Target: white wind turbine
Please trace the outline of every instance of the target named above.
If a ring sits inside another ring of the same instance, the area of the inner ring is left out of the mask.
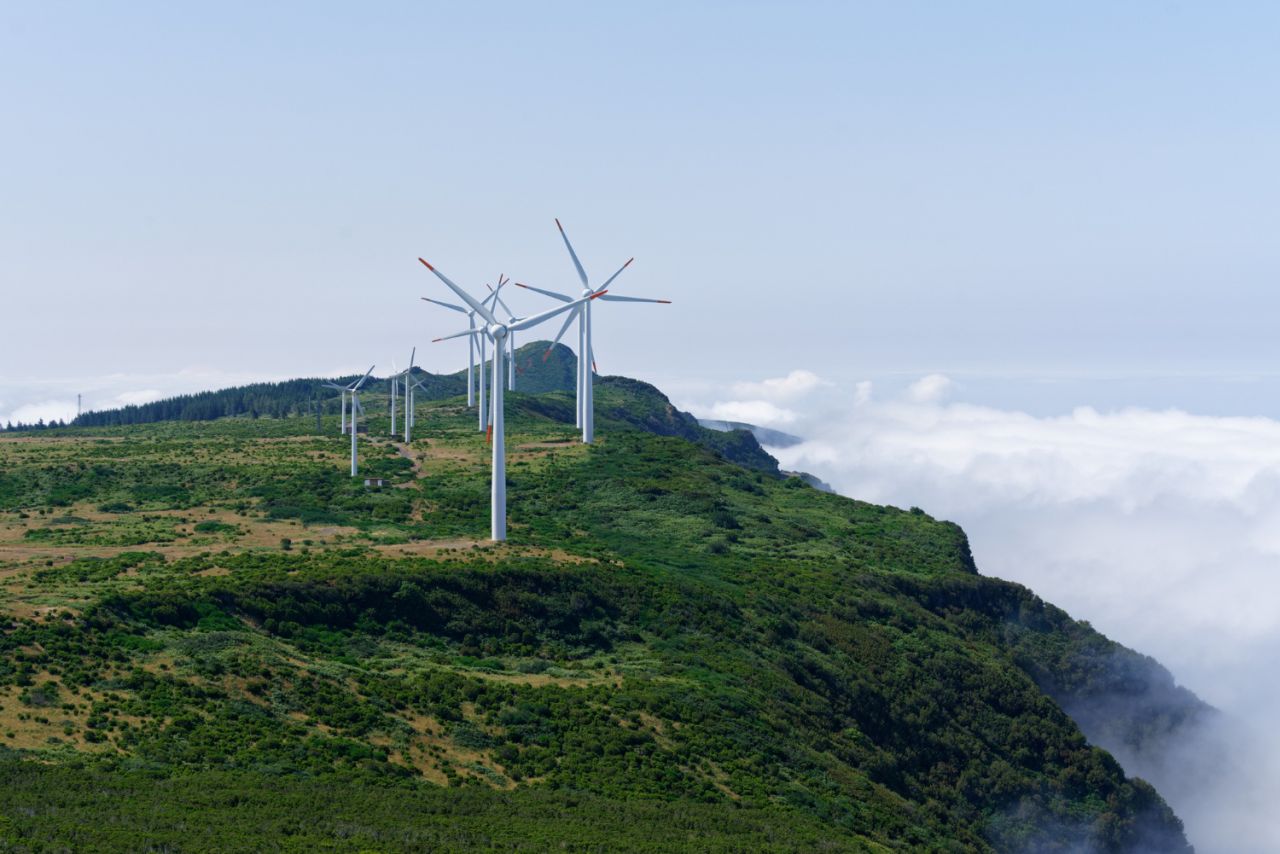
[[[421,257],[420,261],[487,323],[481,328],[472,327],[454,334],[435,339],[441,341],[457,337],[483,335],[494,342],[494,377],[502,377],[506,337],[512,332],[530,328],[554,316],[577,307],[602,295],[603,290],[548,311],[505,323],[500,322],[484,303],[475,299]],[[492,461],[491,484],[491,540],[503,542],[506,538],[506,505],[505,436],[503,402],[503,384],[497,380],[493,385]]]
[[[591,298],[598,297],[610,301],[668,304],[670,300],[604,295],[609,286],[632,262],[634,258],[628,260],[598,288],[591,288],[587,275],[558,219],[556,223],[582,283],[583,288],[578,307],[566,321],[552,343],[558,342],[575,318],[578,320],[578,334],[579,340],[577,374],[577,424],[582,430],[582,442],[591,443],[594,439],[593,378],[595,367],[591,328]],[[575,299],[567,295],[545,290],[516,282],[519,286],[567,303]]]
[[[467,372],[468,396],[467,407],[476,406],[476,383],[474,378],[477,350],[479,353],[479,390],[478,429],[483,433],[488,427],[488,409],[486,405],[486,367],[487,357],[485,336],[469,336],[469,359]],[[475,324],[476,310],[426,297],[420,297],[423,300],[463,314],[467,315],[470,329],[477,329]],[[483,301],[487,306],[494,297],[495,291]],[[500,273],[499,288],[505,283]]]
[[[397,434],[396,425],[396,402],[402,380],[405,386],[404,397],[404,415],[405,419],[404,434],[404,441],[408,442],[412,416],[412,397],[409,385],[416,355],[416,347],[412,347],[411,352],[411,357],[407,368],[403,371],[398,371],[390,377],[391,389],[390,433],[393,438]]]
[[[357,477],[357,443],[358,429],[357,416],[363,412],[362,408],[359,403],[358,391],[368,378],[374,368],[372,365],[363,377],[345,389],[351,396],[351,477]]]
[[[347,397],[348,387],[330,382],[325,382],[322,386],[340,391],[341,410],[340,423],[340,434],[345,435],[347,431],[346,424],[347,402],[346,395]]]

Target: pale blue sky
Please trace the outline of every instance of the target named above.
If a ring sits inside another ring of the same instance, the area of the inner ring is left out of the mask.
[[[808,369],[841,382],[949,373],[973,399],[1049,412],[1079,405],[1180,405],[1196,411],[1280,414],[1275,283],[1280,264],[1279,6],[1262,3],[1027,3],[314,4],[39,3],[0,7],[0,76],[5,114],[0,142],[0,251],[6,333],[0,340],[0,411],[117,373],[148,389],[183,369],[232,378],[297,375],[386,364],[455,324],[416,299],[443,291],[413,260],[419,253],[475,289],[501,271],[549,287],[572,287],[572,271],[551,219],[561,217],[591,273],[602,277],[635,254],[617,292],[673,298],[672,307],[610,305],[596,314],[600,368],[680,387]],[[449,343],[426,351],[433,370],[458,368],[464,347]]]

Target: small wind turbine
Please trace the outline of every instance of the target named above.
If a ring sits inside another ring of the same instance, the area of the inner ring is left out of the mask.
[[[362,378],[345,389],[351,396],[351,463],[351,477],[357,477],[357,437],[358,433],[357,416],[362,413],[362,408],[359,403],[358,391],[368,378],[375,366],[371,366]]]
[[[589,300],[597,298],[603,294],[602,290],[551,310],[502,324],[485,304],[475,299],[420,257],[420,262],[430,270],[485,321],[486,325],[479,329],[472,327],[454,334],[435,339],[439,341],[465,336],[481,335],[492,339],[494,346],[494,377],[502,377],[505,339],[512,332],[530,328],[554,316],[577,307]],[[503,384],[499,380],[493,384],[492,466],[491,479],[491,540],[503,542],[506,538],[506,504],[505,439],[503,401]]]
[[[410,385],[416,352],[416,345],[411,351],[411,356],[408,368],[402,374],[405,387],[404,434],[404,442],[408,443],[410,439],[410,430],[412,426],[413,410],[414,412],[412,389]],[[394,415],[393,411],[392,428],[392,433],[395,433]],[[399,383],[399,377],[394,381]]]
[[[413,401],[412,390],[408,385],[413,375],[413,360],[417,355],[417,346],[408,353],[408,367],[392,377],[392,435],[396,435],[396,392],[402,379],[404,380],[404,440],[408,441],[408,431],[413,425]]]
[[[390,396],[389,411],[390,416],[389,421],[389,435],[394,437],[396,433],[396,406],[399,384],[399,379],[401,375],[393,357],[393,373],[389,378],[389,392]]]
[[[587,275],[558,219],[556,223],[583,286],[579,306],[566,321],[553,341],[552,346],[559,341],[575,318],[578,320],[578,334],[579,340],[577,374],[577,424],[582,430],[582,442],[591,443],[594,439],[593,376],[595,367],[591,330],[591,299],[597,297],[611,301],[669,304],[670,300],[604,295],[608,287],[632,262],[634,258],[628,260],[598,288],[593,289],[589,284]],[[537,288],[516,282],[519,287],[525,288],[566,303],[574,300],[570,296]]]

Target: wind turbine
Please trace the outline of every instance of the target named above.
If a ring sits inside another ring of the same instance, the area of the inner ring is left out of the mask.
[[[476,405],[475,381],[473,377],[476,366],[476,355],[479,350],[479,395],[478,426],[479,432],[484,432],[488,425],[488,409],[486,405],[486,367],[487,357],[485,336],[474,336],[469,336],[468,393],[468,408]],[[443,307],[467,315],[470,329],[478,329],[475,325],[476,310],[426,297],[420,297],[423,300]],[[483,300],[483,304],[488,305],[494,298],[495,291]],[[499,278],[499,289],[502,285],[502,274]]]
[[[408,368],[402,374],[404,380],[405,390],[404,435],[404,442],[408,443],[410,439],[410,430],[412,425],[413,411],[413,397],[410,385],[414,360],[416,355],[416,345],[411,351],[411,357]],[[394,414],[393,410],[392,423],[392,433],[395,433]],[[398,376],[394,382],[399,383]]]
[[[389,435],[393,437],[396,435],[396,407],[399,385],[399,379],[401,374],[393,357],[393,374],[388,378],[389,386]]]
[[[364,376],[356,382],[345,389],[351,396],[352,407],[351,430],[351,477],[357,477],[357,437],[358,433],[357,422],[357,416],[362,413],[362,408],[359,403],[358,392],[360,388],[368,378],[374,368],[372,365]]]
[[[417,356],[417,348],[416,346],[408,356],[408,366],[404,371],[404,443],[408,444],[411,436],[410,432],[416,420],[417,411],[413,403],[413,390],[423,383],[410,385],[413,379],[413,357]]]
[[[341,407],[340,434],[346,434],[346,395],[349,388],[330,382],[325,382],[322,386],[340,391]]]
[[[591,288],[587,275],[558,219],[556,223],[583,286],[579,306],[566,321],[553,341],[552,346],[559,341],[576,317],[578,321],[578,333],[579,341],[577,373],[577,424],[582,430],[582,442],[591,444],[594,440],[593,376],[595,366],[591,330],[591,300],[597,297],[611,301],[669,304],[670,300],[604,295],[609,286],[632,262],[634,258],[628,260],[598,288]],[[515,283],[520,287],[525,288],[566,303],[573,301],[573,297],[519,283]]]
[[[464,336],[486,336],[494,342],[494,377],[502,377],[505,339],[512,332],[530,328],[556,315],[570,310],[602,295],[602,290],[556,308],[527,317],[505,323],[500,322],[483,302],[477,300],[423,259],[419,261],[432,272],[487,323],[480,329],[473,327],[454,334],[435,339],[436,342]],[[505,438],[503,400],[503,384],[496,380],[493,385],[492,460],[491,485],[491,540],[503,542],[506,538],[506,505]]]

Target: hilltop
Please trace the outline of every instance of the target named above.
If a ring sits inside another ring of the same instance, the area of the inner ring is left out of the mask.
[[[337,414],[298,414],[78,427],[0,437],[0,775],[0,849],[417,850],[429,846],[596,850],[1187,850],[1180,823],[1152,786],[1127,776],[1102,743],[1154,744],[1209,711],[1154,662],[1115,644],[1018,585],[982,576],[959,527],[916,510],[905,511],[827,494],[781,472],[748,431],[709,431],[644,382],[608,377],[597,386],[599,443],[575,442],[572,395],[552,358],[547,390],[508,395],[510,544],[487,543],[487,448],[458,386],[421,397],[413,443],[392,442],[386,415],[372,415],[361,471],[390,481],[387,490],[368,490],[345,474],[349,441],[337,434]]]

